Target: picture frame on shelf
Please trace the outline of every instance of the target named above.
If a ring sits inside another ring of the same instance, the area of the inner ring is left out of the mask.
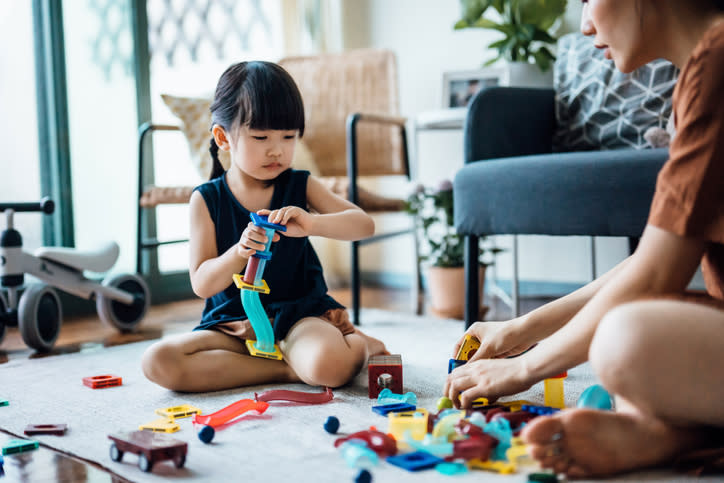
[[[503,86],[507,84],[508,71],[504,68],[482,68],[477,70],[449,71],[443,73],[443,88],[442,103],[444,108],[466,108],[469,101],[482,87]]]

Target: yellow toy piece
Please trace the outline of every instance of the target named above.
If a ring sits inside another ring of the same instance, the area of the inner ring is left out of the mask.
[[[561,409],[565,408],[564,395],[564,378],[550,378],[544,380],[544,400],[546,406]]]
[[[256,341],[252,340],[245,340],[246,346],[252,356],[264,358],[274,360],[282,360],[283,356],[277,344],[274,345],[274,351],[270,352],[262,351],[256,348],[255,345]]]
[[[499,401],[496,403],[508,407],[509,407],[511,412],[516,412],[521,410],[523,405],[536,406],[540,404],[535,403],[525,400],[516,400],[512,401],[503,402]]]
[[[466,334],[462,343],[459,349],[455,358],[457,360],[461,360],[468,361],[469,359],[480,346],[480,342],[474,337],[468,334]]]
[[[245,282],[240,274],[234,273],[232,277],[237,287],[241,290],[248,290],[261,293],[268,294],[271,292],[265,280],[262,279],[262,285],[260,286],[252,285]]]
[[[455,426],[465,415],[465,411],[457,411],[453,413],[448,414],[436,422],[431,435],[435,438],[445,437],[450,442],[455,436]]]
[[[392,434],[397,441],[404,441],[405,433],[409,432],[411,437],[415,440],[423,440],[427,433],[428,425],[428,419],[429,415],[427,409],[421,408],[414,411],[410,411],[388,414],[388,433]]]
[[[511,463],[503,461],[491,461],[489,460],[485,461],[475,458],[467,461],[468,468],[490,471],[502,474],[511,474],[516,472],[516,466]]]
[[[180,430],[180,426],[170,419],[165,418],[160,418],[149,423],[139,426],[139,430],[144,430],[148,431],[157,432],[172,433]]]
[[[526,463],[531,462],[533,458],[529,457],[527,445],[523,443],[519,438],[511,438],[511,446],[506,452],[506,457],[508,461],[516,465],[520,465]]]
[[[187,417],[191,416],[195,414],[201,414],[201,410],[188,404],[183,405],[158,409],[155,410],[155,413],[159,415],[170,419],[174,419]]]
[[[481,408],[489,405],[489,401],[486,397],[481,397],[476,399],[471,403],[471,407],[474,409]]]

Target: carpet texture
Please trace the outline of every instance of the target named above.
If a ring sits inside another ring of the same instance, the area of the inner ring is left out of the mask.
[[[132,430],[158,418],[154,409],[190,404],[209,414],[243,398],[254,398],[254,393],[276,388],[294,389],[312,392],[321,390],[302,385],[269,385],[205,394],[185,394],[168,391],[147,381],[140,370],[140,355],[153,342],[141,342],[87,352],[31,360],[11,361],[0,366],[0,399],[8,399],[11,405],[0,408],[0,428],[20,436],[27,424],[68,423],[69,429],[65,436],[36,436],[41,444],[96,462],[118,475],[133,481],[158,482],[171,479],[188,482],[205,481],[345,482],[354,480],[357,470],[348,467],[333,444],[336,437],[376,425],[382,432],[387,430],[386,419],[371,411],[372,401],[367,398],[367,375],[365,369],[349,386],[334,391],[335,397],[330,403],[316,406],[302,406],[274,402],[262,416],[248,416],[236,424],[218,432],[212,444],[206,445],[199,441],[189,418],[179,419],[181,430],[170,436],[189,443],[186,466],[178,471],[170,462],[158,463],[150,474],[138,470],[136,455],[129,454],[118,464],[109,459],[109,433]],[[366,309],[361,318],[364,331],[383,340],[391,352],[402,354],[404,370],[404,389],[418,394],[418,406],[434,410],[446,375],[447,362],[454,343],[463,331],[462,322],[427,318]],[[525,482],[525,473],[506,476],[477,471],[454,477],[443,476],[434,470],[410,473],[382,461],[372,472],[374,482],[490,481],[497,482]],[[573,406],[582,390],[596,382],[590,369],[585,365],[571,370],[565,384],[567,406]],[[663,470],[629,475],[608,481],[700,481]],[[100,374],[115,374],[123,377],[123,386],[93,391],[81,384],[82,377]],[[329,415],[336,415],[341,422],[340,435],[329,435],[321,427]],[[542,383],[517,397],[543,403]]]

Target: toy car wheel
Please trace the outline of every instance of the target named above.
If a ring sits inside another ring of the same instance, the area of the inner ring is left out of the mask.
[[[177,468],[181,468],[184,466],[186,458],[186,455],[182,455],[174,461],[175,465]]]
[[[96,309],[102,321],[122,332],[129,332],[134,331],[143,318],[150,304],[150,292],[146,283],[141,277],[133,274],[119,274],[104,280],[102,285],[117,288],[133,295],[135,301],[130,305],[114,300],[108,296],[100,293],[96,293]]]
[[[62,310],[59,298],[56,291],[50,286],[43,284],[30,284],[20,298],[18,310],[18,322],[21,335],[26,345],[38,351],[49,351],[58,337],[62,320]]]
[[[139,457],[138,465],[141,470],[145,472],[150,472],[151,468],[152,468],[152,464],[146,456],[145,454],[141,453]]]
[[[118,449],[115,443],[112,443],[110,447],[110,456],[113,461],[117,462],[121,461],[122,458],[124,453]]]

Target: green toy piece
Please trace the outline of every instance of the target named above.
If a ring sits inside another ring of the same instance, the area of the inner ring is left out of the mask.
[[[5,455],[21,453],[37,449],[39,447],[39,443],[35,441],[19,439],[9,441],[5,446],[2,447],[2,454]]]

